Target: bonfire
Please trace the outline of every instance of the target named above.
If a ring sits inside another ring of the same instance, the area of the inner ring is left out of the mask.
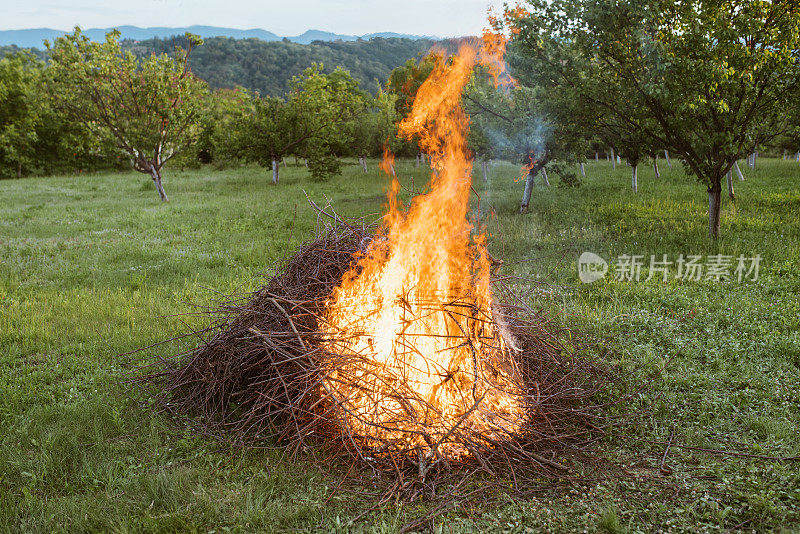
[[[603,371],[576,352],[574,339],[568,346],[546,316],[527,307],[517,281],[495,275],[483,231],[468,221],[472,166],[466,140],[470,122],[460,106],[462,89],[479,63],[496,70],[498,48],[464,46],[457,55],[440,61],[419,91],[410,114],[399,126],[400,134],[417,140],[432,162],[429,192],[414,197],[407,208],[398,201],[399,182],[391,171],[387,211],[377,228],[339,218],[329,206],[317,209],[332,222],[319,235],[280,265],[267,285],[251,296],[222,305],[198,348],[170,361],[167,369],[157,375],[163,388],[162,406],[176,415],[200,415],[204,428],[231,433],[246,441],[270,438],[296,451],[322,449],[406,478],[412,472],[418,481],[465,466],[492,473],[570,476],[569,458],[602,432],[603,423],[589,398],[602,387]],[[388,152],[383,168],[394,171]]]

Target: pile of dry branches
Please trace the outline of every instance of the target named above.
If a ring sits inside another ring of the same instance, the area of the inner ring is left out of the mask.
[[[523,405],[522,422],[511,431],[483,432],[459,423],[434,437],[426,437],[424,446],[414,446],[405,441],[379,443],[372,434],[347,423],[347,389],[325,386],[332,373],[354,368],[354,357],[331,353],[320,329],[325,303],[358,254],[372,240],[373,230],[365,226],[338,222],[283,262],[265,287],[252,294],[223,303],[211,313],[210,327],[197,333],[204,341],[192,351],[163,359],[166,367],[146,379],[157,383],[160,393],[159,406],[173,415],[194,418],[207,431],[237,436],[243,443],[275,443],[294,452],[312,450],[342,461],[372,468],[355,471],[380,475],[392,492],[447,479],[449,475],[486,472],[508,481],[522,492],[527,482],[544,478],[567,480],[590,478],[597,462],[592,447],[612,423],[599,399],[612,377],[608,371],[585,355],[573,336],[554,324],[543,312],[529,309],[519,291],[523,281],[498,277],[493,286],[497,306],[496,317],[502,317],[504,333],[514,338],[515,351],[508,351],[518,377],[515,387]],[[388,395],[401,397],[398,402],[420,407],[421,399],[413,399],[407,389],[389,387]],[[419,417],[418,409],[408,409],[408,418]],[[444,454],[456,445],[460,453]]]

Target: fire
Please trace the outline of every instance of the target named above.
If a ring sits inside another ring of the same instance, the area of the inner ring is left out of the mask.
[[[403,136],[420,139],[420,148],[431,155],[430,193],[415,197],[405,212],[396,200],[400,185],[394,176],[393,156],[387,152],[383,167],[393,177],[384,224],[327,302],[323,331],[326,349],[337,359],[322,385],[341,409],[342,427],[365,445],[424,450],[429,455],[456,457],[467,452],[456,436],[467,434],[497,437],[519,430],[523,417],[519,371],[496,318],[490,283],[490,263],[483,236],[467,220],[473,163],[466,145],[470,121],[460,106],[461,92],[477,64],[496,65],[496,55],[464,45],[456,56],[438,61],[430,77],[421,85],[409,116],[398,125]]]

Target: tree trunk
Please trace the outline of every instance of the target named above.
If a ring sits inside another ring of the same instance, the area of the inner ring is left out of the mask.
[[[735,194],[733,182],[733,173],[731,169],[726,175],[727,185],[729,197],[731,201],[735,201]]]
[[[653,164],[655,176],[656,178],[660,178],[660,171],[659,169],[657,156],[653,156]]]
[[[163,202],[168,202],[169,198],[165,192],[162,183],[162,179],[160,169],[158,169],[154,166],[150,166],[150,173],[160,197]]]
[[[272,181],[273,185],[277,185],[279,181],[279,167],[277,159],[273,159],[272,162]]]
[[[616,158],[615,153],[613,148],[611,148],[611,153],[612,167],[615,171],[616,167]]]
[[[488,182],[488,162],[484,160],[481,163],[483,178],[484,182]]]
[[[284,158],[286,157],[282,158],[282,162],[285,169],[287,166],[286,158]]]
[[[549,187],[551,185],[549,181],[545,167],[542,167],[541,170],[542,175],[545,185]]]
[[[17,178],[19,179],[22,177],[21,162],[18,162],[17,167]]]
[[[638,164],[633,164],[631,165],[632,169],[632,188],[634,193],[638,192]]]
[[[586,177],[585,166],[583,162],[580,162],[580,169],[582,177]]]
[[[669,156],[669,152],[666,150],[664,152],[666,161],[668,165],[668,168],[672,169],[671,161]]]
[[[708,188],[709,202],[709,235],[711,239],[715,240],[719,237],[720,229],[721,199],[721,181],[718,177],[714,186]]]
[[[738,164],[738,162],[734,162],[733,167],[733,168],[736,172],[738,176],[740,181],[744,181],[746,179],[745,178]]]
[[[526,176],[525,186],[520,210],[520,214],[524,214],[528,212],[528,208],[533,188],[535,176],[535,172],[532,168]]]
[[[599,162],[599,154],[596,150],[595,155],[595,161],[598,162]]]
[[[419,154],[416,154],[415,157],[415,167],[419,167],[420,165],[420,158]]]
[[[362,166],[364,173],[368,173],[368,168],[366,160],[366,157],[362,157]]]
[[[787,152],[784,148],[783,153],[782,159],[785,161],[787,158]]]

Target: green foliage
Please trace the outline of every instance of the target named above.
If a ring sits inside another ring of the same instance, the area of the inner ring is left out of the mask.
[[[347,154],[359,157],[377,157],[382,154],[384,147],[396,143],[396,125],[399,120],[396,110],[397,95],[387,92],[380,91],[375,97],[366,101],[367,110],[356,120],[350,121],[348,126],[351,130],[348,135],[350,149]]]
[[[0,59],[0,177],[11,177],[69,171],[123,168],[124,164],[98,139],[93,138],[84,126],[73,121],[54,107],[52,100],[44,88],[48,74],[45,64],[26,52],[19,52]]]
[[[308,168],[313,179],[320,181],[325,180],[333,176],[341,174],[341,163],[339,159],[323,149],[323,150],[316,149],[312,146],[310,152],[312,154],[308,159]]]
[[[358,82],[345,70],[338,67],[328,74],[324,73],[323,66],[316,63],[291,81],[291,90],[287,100],[296,114],[300,136],[305,143],[305,153],[307,157],[312,158],[322,154],[341,155],[347,154],[352,148],[353,138],[353,129],[348,126],[365,114],[372,103],[372,98],[359,88]]]
[[[22,175],[23,169],[27,170],[35,164],[36,155],[36,145],[38,141],[37,128],[42,123],[42,103],[37,97],[37,91],[41,78],[41,70],[31,55],[21,53],[0,59],[0,176]]]
[[[204,94],[202,104],[197,119],[200,130],[197,140],[183,155],[181,159],[194,165],[212,163],[221,168],[229,164],[238,157],[235,152],[237,131],[236,126],[243,116],[252,111],[252,97],[249,91],[239,88],[230,90],[222,89]]]

